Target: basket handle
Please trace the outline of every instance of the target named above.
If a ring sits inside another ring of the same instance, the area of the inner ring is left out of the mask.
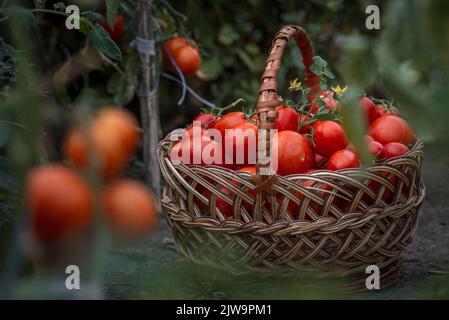
[[[258,190],[265,189],[269,189],[275,179],[268,177],[263,177],[258,174],[261,167],[270,167],[269,156],[270,136],[267,130],[273,129],[275,120],[277,119],[278,114],[275,110],[276,107],[282,104],[282,100],[279,99],[277,93],[278,86],[277,82],[281,64],[281,60],[285,49],[290,39],[294,38],[302,56],[305,69],[305,83],[311,89],[309,94],[312,98],[318,95],[320,88],[320,80],[319,76],[310,71],[310,67],[313,63],[314,50],[309,37],[305,30],[298,26],[290,25],[284,27],[276,34],[266,63],[265,70],[261,78],[259,93],[259,98],[256,109],[259,117],[259,124],[258,122],[259,133],[265,131],[264,137],[259,140],[259,144],[265,140],[265,151],[268,157],[264,159],[257,158],[257,178],[259,186]]]

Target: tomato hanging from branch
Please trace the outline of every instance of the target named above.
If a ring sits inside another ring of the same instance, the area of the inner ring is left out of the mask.
[[[176,68],[172,61],[173,60],[179,68],[183,75],[187,78],[193,76],[199,69],[201,65],[201,57],[198,48],[193,40],[187,38],[181,37],[174,37],[166,42],[163,46],[163,54],[165,67],[175,74],[177,73]]]

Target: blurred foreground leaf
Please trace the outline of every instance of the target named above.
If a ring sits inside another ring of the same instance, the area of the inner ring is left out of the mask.
[[[112,59],[116,61],[120,61],[122,59],[122,55],[120,49],[115,42],[111,39],[109,35],[102,27],[98,25],[94,25],[92,29],[89,34],[89,38],[92,42],[93,46],[101,53],[107,57]]]

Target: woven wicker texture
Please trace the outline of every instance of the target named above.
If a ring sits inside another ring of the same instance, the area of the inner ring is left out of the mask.
[[[321,277],[359,275],[359,279],[351,284],[360,286],[367,265],[376,264],[382,271],[383,287],[394,282],[400,274],[401,253],[410,242],[417,227],[419,208],[425,196],[425,188],[421,178],[421,164],[423,156],[423,144],[419,140],[406,155],[366,168],[333,171],[321,170],[305,175],[278,176],[269,183],[269,193],[265,188],[258,192],[261,181],[255,180],[250,173],[234,171],[215,166],[186,165],[170,161],[167,150],[174,144],[170,133],[160,144],[159,161],[162,174],[166,182],[162,202],[179,249],[187,257],[195,262],[226,269],[236,274],[252,272],[283,274],[307,272],[317,274]],[[260,119],[259,128],[269,129],[276,116],[267,114],[274,110],[277,89],[272,80],[278,73],[267,68],[262,78],[261,96],[258,104]],[[289,38],[294,36],[303,53],[313,51],[303,28],[289,26],[282,29],[275,38],[267,66],[279,60],[283,54],[273,48],[284,48]],[[232,205],[232,218],[227,220],[216,204],[218,199]],[[306,79],[312,87],[316,78],[308,75]],[[206,198],[203,191],[208,190],[211,194]],[[229,190],[226,194],[222,193],[223,188]],[[272,84],[263,86],[263,82]]]

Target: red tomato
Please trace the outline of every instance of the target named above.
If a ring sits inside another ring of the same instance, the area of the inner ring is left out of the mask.
[[[132,114],[124,110],[116,108],[105,108],[98,113],[97,117],[90,122],[84,133],[80,128],[73,128],[65,139],[63,149],[64,155],[75,165],[81,168],[87,168],[90,163],[91,157],[94,156],[99,160],[99,168],[104,178],[111,178],[119,174],[126,165],[137,147],[140,139],[140,134],[137,125],[137,121]]]
[[[104,20],[101,24],[101,25],[110,36],[113,41],[118,42],[122,39],[124,32],[124,19],[122,15],[117,15],[115,18],[113,28],[111,28],[106,20]]]
[[[193,40],[182,37],[174,37],[166,42],[164,45],[163,54],[166,68],[170,70],[175,73],[176,69],[172,63],[169,57],[168,53],[170,53],[172,57],[185,77],[189,77],[195,74],[198,70],[201,64],[201,59],[200,54]]]
[[[289,130],[293,131],[297,131],[298,127],[298,123],[300,120],[300,116],[294,109],[287,106],[279,106],[275,109],[278,113],[278,117],[274,124],[274,129],[277,129],[279,131]],[[258,115],[256,114],[251,117],[254,122],[258,122]]]
[[[76,234],[85,230],[89,225],[93,216],[93,197],[89,186],[83,179],[70,169],[61,165],[55,164],[41,166],[34,169],[28,174],[26,182],[26,196],[28,208],[32,218],[31,219],[33,231],[37,239],[45,243],[52,243],[66,239]]]
[[[362,97],[359,102],[362,108],[362,115],[369,123],[373,122],[371,120],[371,116],[372,118],[374,111],[375,113],[376,106],[372,100],[367,97]]]
[[[391,115],[386,115],[379,118],[370,126],[369,131],[370,134],[373,139],[383,144],[384,145],[391,142],[397,142],[405,144],[413,144],[416,140],[415,134],[406,121],[401,118],[397,116]]]
[[[214,165],[226,167],[232,166],[232,160],[225,155],[222,151],[223,149],[222,145],[217,142],[212,140],[207,134],[198,137],[190,136],[190,138],[184,138],[176,143],[170,151],[170,160],[179,160],[187,165],[195,164],[196,165]],[[215,152],[219,152],[219,154],[215,156]]]
[[[375,158],[379,160],[380,160],[384,159],[386,155],[386,151],[384,147],[381,143],[378,142],[373,140],[368,143],[367,151]]]
[[[342,127],[337,123],[333,121],[319,121],[314,123],[313,127],[314,131],[314,137],[315,151],[320,154],[326,157],[330,157],[334,153],[339,150],[345,149],[348,144],[348,139]]]
[[[284,106],[280,106],[275,109],[278,113],[278,117],[275,122],[273,127],[279,131],[289,130],[293,131],[297,131],[298,127],[299,115],[295,110],[289,107]]]
[[[327,165],[327,169],[330,170],[336,171],[337,170],[360,167],[359,166],[360,164],[358,155],[355,153],[349,150],[340,150],[336,152],[329,158]]]
[[[293,131],[282,131],[275,134],[273,144],[273,157],[277,157],[278,165],[277,173],[280,175],[288,175],[297,173],[301,173],[314,167],[314,152],[308,140],[302,135]]]
[[[197,72],[200,67],[201,63],[201,57],[198,49],[190,46],[184,46],[177,49],[174,54],[173,57],[176,63],[182,72],[184,76],[188,78],[192,76]],[[174,66],[171,70],[175,72]]]
[[[230,156],[230,151],[234,160],[234,164],[256,164],[257,143],[258,135],[258,130],[257,126],[246,120],[233,128],[235,131],[230,136],[228,132],[228,134],[224,136],[224,146],[227,154]],[[232,139],[232,152],[229,147],[231,144],[228,139]]]
[[[135,238],[146,234],[154,228],[158,219],[159,214],[156,203],[156,199],[150,190],[143,184],[139,182],[127,179],[123,179],[114,182],[106,187],[103,193],[103,204],[108,222],[113,231],[126,238]]]
[[[166,67],[170,69],[172,65],[168,56],[168,51],[173,57],[176,50],[181,47],[184,46],[188,45],[189,39],[188,39],[184,37],[181,37],[177,36],[179,37],[174,37],[165,42],[163,46],[163,56],[165,63]]]
[[[230,112],[221,117],[221,119],[220,119],[215,123],[214,128],[220,131],[223,137],[224,137],[225,133],[225,129],[231,129],[238,125],[246,120],[245,116],[243,112]]]
[[[203,113],[199,115],[192,121],[198,121],[201,123],[201,127],[204,128],[214,128],[215,123],[219,120],[219,118],[211,114],[207,113]]]
[[[219,130],[222,136],[223,141],[222,142],[226,154],[234,159],[234,165],[251,164],[255,164],[256,160],[257,146],[257,140],[258,130],[257,126],[248,121],[242,112],[232,112],[225,115],[215,124],[214,129]]]
[[[394,115],[399,116],[399,112],[398,112],[395,110],[390,110],[386,109],[383,105],[380,104],[375,106],[370,115],[369,118],[370,123],[373,123],[374,121],[382,116],[387,115]]]
[[[385,145],[385,150],[386,158],[389,159],[394,157],[401,156],[407,153],[407,152],[411,150],[406,146],[404,144],[395,142],[392,142]]]

